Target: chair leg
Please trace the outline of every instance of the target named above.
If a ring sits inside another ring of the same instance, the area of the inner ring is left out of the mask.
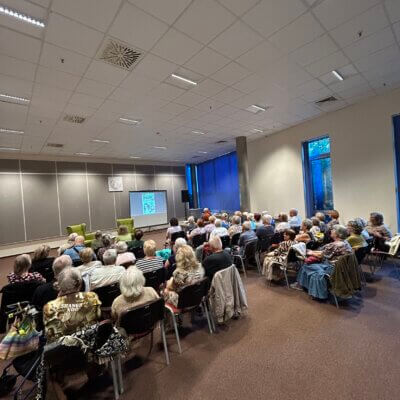
[[[118,400],[119,398],[119,391],[117,374],[116,369],[115,360],[111,360],[110,364],[111,368],[112,376],[113,383],[114,395],[115,400]]]
[[[255,258],[259,274],[260,275],[262,275],[261,264],[260,258],[260,254],[258,251],[255,255]]]
[[[209,312],[207,308],[207,305],[205,304],[205,300],[202,301],[202,306],[206,315],[207,320],[210,334],[212,334],[213,333],[212,326],[210,319]]]
[[[164,320],[163,320],[161,321],[160,322],[160,327],[163,344],[165,355],[167,365],[171,364],[170,363],[169,355],[168,350],[166,337],[165,330]]]
[[[338,303],[337,296],[333,293],[332,293],[334,298],[336,307],[339,309],[339,304]]]
[[[210,304],[208,298],[206,298],[205,303],[206,301],[206,306],[208,309],[210,318],[213,331],[214,332],[216,332],[216,327],[213,315]]]
[[[173,311],[170,308],[166,307],[166,308],[170,313],[172,320],[176,337],[178,348],[179,353],[181,354],[182,352],[180,341],[178,328],[175,315]]]
[[[244,261],[242,257],[240,257],[241,262],[243,271],[244,277],[247,278],[247,275]]]
[[[117,372],[119,388],[119,393],[122,394],[123,394],[124,390],[123,383],[122,371],[121,362],[121,357],[118,355],[115,361],[117,368]]]
[[[287,287],[287,289],[290,289],[290,287],[289,283],[286,269],[283,269],[284,274]]]

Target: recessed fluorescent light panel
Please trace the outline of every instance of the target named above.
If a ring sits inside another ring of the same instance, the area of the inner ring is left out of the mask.
[[[128,158],[133,159],[139,159],[142,157],[136,156],[131,156]]]
[[[172,77],[179,80],[192,85],[197,85],[197,82],[195,82],[191,80],[181,76],[175,74],[171,74],[171,78]]]
[[[90,156],[91,154],[90,153],[82,152],[79,152],[75,153],[75,155],[84,156]]]
[[[245,109],[253,113],[257,113],[266,111],[266,109],[268,108],[264,107],[257,105],[254,104]]]
[[[19,130],[14,130],[10,129],[0,128],[0,133],[7,133],[20,135],[24,134],[24,132]]]
[[[131,125],[138,125],[143,121],[139,120],[126,118],[121,118],[123,117],[119,118],[119,121],[126,124]]]
[[[342,81],[344,80],[343,76],[342,76],[335,70],[333,70],[332,73],[338,80]]]
[[[204,151],[198,151],[198,153],[203,154],[208,154],[208,152]]]
[[[198,130],[193,130],[192,133],[201,135],[205,135],[205,132],[197,131]]]
[[[151,146],[155,149],[159,149],[164,150],[168,148],[164,146],[163,146]]]
[[[109,144],[110,142],[111,141],[98,139],[93,139],[92,142],[97,143]]]
[[[31,101],[30,100],[26,98],[15,96],[3,93],[0,93],[0,101],[8,102],[12,103],[27,104]]]
[[[0,147],[0,151],[17,151],[21,150],[19,148],[7,147]]]
[[[17,19],[23,22],[25,22],[42,28],[46,26],[43,22],[29,16],[8,8],[4,6],[0,5],[0,14],[6,15]]]
[[[251,130],[254,132],[257,133],[263,133],[263,130],[262,130],[255,128]]]

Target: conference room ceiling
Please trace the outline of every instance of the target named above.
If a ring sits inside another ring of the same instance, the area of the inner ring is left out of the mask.
[[[233,150],[236,136],[247,136],[251,141],[400,86],[400,0],[394,0],[192,0],[0,0],[0,5],[45,22],[43,28],[0,13],[0,93],[31,100],[11,104],[9,98],[0,98],[0,146],[6,152],[69,156],[88,153],[93,157],[131,158],[177,162],[200,162]],[[100,56],[111,40],[129,56],[122,62],[133,62],[133,67],[126,69],[106,63]],[[317,105],[317,101],[332,96],[338,100]],[[172,74],[194,81],[196,85],[174,78]],[[332,73],[333,69],[345,78],[341,82]],[[60,147],[47,146],[51,143],[64,145]]]

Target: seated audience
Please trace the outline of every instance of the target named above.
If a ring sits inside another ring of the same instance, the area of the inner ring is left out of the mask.
[[[121,266],[116,266],[117,254],[116,249],[110,249],[105,251],[103,255],[103,262],[104,266],[97,267],[91,271],[89,275],[90,285],[90,290],[110,285],[118,282],[125,270],[125,268]]]
[[[361,234],[364,238],[366,240],[370,239],[370,236],[367,230],[366,231],[367,223],[363,218],[358,217],[354,219],[363,227],[363,230]]]
[[[300,227],[302,223],[301,217],[298,214],[298,210],[293,208],[289,211],[289,218],[288,222],[291,228],[298,227]]]
[[[366,247],[367,243],[365,239],[362,235],[363,227],[359,222],[355,220],[352,220],[347,223],[347,227],[349,235],[350,236],[346,239],[350,245],[354,250],[362,247]]]
[[[59,275],[65,268],[73,266],[72,261],[70,257],[66,255],[59,256],[55,259],[52,267],[54,275],[53,281],[45,283],[37,287],[33,295],[32,303],[38,311],[42,311],[44,305],[53,300],[57,298],[59,289],[57,280]]]
[[[340,224],[339,219],[339,212],[336,210],[331,210],[326,213],[330,216],[331,220],[328,223],[326,228],[329,232],[333,227],[333,226],[338,225]]]
[[[67,267],[62,270],[57,279],[59,290],[58,297],[54,300],[46,304],[43,309],[43,316],[45,332],[48,344],[63,336],[68,335],[93,324],[101,318],[101,303],[95,293],[89,292],[81,292],[82,280],[80,272],[75,268],[71,268]]]
[[[37,272],[41,274],[47,281],[52,281],[53,277],[51,273],[50,276],[46,276],[47,271],[50,269],[54,261],[54,257],[48,257],[51,250],[50,246],[46,245],[40,245],[35,251],[32,258],[32,264],[30,268],[29,272]]]
[[[118,228],[118,234],[116,240],[119,241],[125,241],[125,242],[133,240],[132,239],[132,235],[129,231],[128,227],[125,225],[120,225]]]
[[[303,220],[301,225],[300,232],[296,237],[296,241],[298,242],[302,242],[307,243],[314,239],[313,234],[310,232],[313,226],[313,222],[309,219],[304,219],[306,220]]]
[[[163,259],[156,256],[156,244],[154,240],[145,240],[143,250],[144,250],[145,258],[137,260],[136,264],[137,268],[141,270],[144,273],[158,269],[164,267]]]
[[[291,229],[291,227],[289,223],[288,222],[288,215],[284,213],[280,213],[278,216],[277,221],[279,221],[275,228],[276,232],[282,232],[288,229]]]
[[[242,225],[242,232],[239,239],[239,243],[238,244],[241,249],[244,250],[245,245],[249,242],[257,239],[256,233],[251,229],[251,226],[250,221],[245,221]]]
[[[235,234],[240,233],[242,232],[241,219],[242,218],[238,215],[236,215],[232,217],[232,223],[228,230],[229,236],[232,238]]]
[[[204,226],[204,222],[203,219],[199,218],[197,221],[197,227],[193,229],[189,235],[189,239],[191,239],[195,236],[200,235],[202,235],[206,233]]]
[[[78,233],[74,232],[72,233],[68,236],[67,245],[68,243],[71,248],[74,244],[75,246],[75,241],[78,236]]]
[[[102,265],[101,261],[95,260],[94,259],[94,252],[92,248],[86,247],[80,251],[79,253],[82,264],[79,266],[77,268],[83,276],[84,273],[90,273],[93,269]]]
[[[224,227],[222,225],[222,220],[218,219],[216,219],[215,222],[215,228],[210,234],[210,240],[216,236],[220,237],[223,236],[227,236],[229,235],[228,230]]]
[[[334,225],[331,230],[332,242],[323,246],[320,251],[307,250],[307,256],[315,259],[317,263],[303,265],[300,270],[297,277],[297,284],[291,285],[291,287],[298,289],[302,287],[308,289],[308,294],[315,298],[324,299],[328,298],[328,293],[327,282],[325,276],[326,274],[331,275],[333,271],[334,265],[341,256],[352,253],[352,248],[346,240],[348,233],[346,227],[339,225]]]
[[[159,298],[159,296],[155,290],[151,287],[145,287],[145,278],[142,271],[135,266],[131,266],[122,274],[120,281],[120,287],[121,295],[114,299],[111,309],[112,318],[118,325],[121,314],[129,309],[140,306],[146,303]]]
[[[256,236],[261,240],[273,235],[275,231],[272,225],[271,226],[272,216],[270,215],[266,214],[262,216],[262,225],[257,228],[256,232]]]
[[[142,238],[144,234],[142,230],[141,229],[137,229],[135,230],[134,239],[131,241],[127,242],[128,248],[128,249],[143,248],[144,242],[142,239]]]
[[[95,239],[91,241],[91,246],[90,246],[94,252],[95,252],[102,247],[103,247],[103,240],[102,242],[103,235],[101,231],[99,230],[98,229],[95,233]]]
[[[166,238],[169,242],[171,239],[171,235],[174,233],[182,231],[182,229],[180,225],[179,227],[179,223],[177,218],[174,217],[170,219],[170,226],[167,230]]]
[[[117,255],[116,265],[122,265],[124,266],[131,265],[135,264],[136,260],[135,255],[132,253],[128,251],[128,246],[126,242],[124,241],[119,241],[115,246],[118,256]]]
[[[209,222],[205,227],[205,229],[206,233],[210,234],[215,228],[215,224],[216,218],[215,216],[211,215],[208,220]]]
[[[278,248],[271,252],[267,254],[264,260],[263,265],[263,273],[268,281],[277,281],[283,278],[283,274],[280,268],[276,267],[276,263],[284,263],[290,249],[293,245],[297,243],[295,239],[296,234],[293,230],[289,229],[284,232],[283,237],[284,241],[279,244]]]
[[[172,275],[172,274],[176,267],[176,254],[179,248],[187,244],[186,240],[183,238],[177,238],[173,246],[171,254],[165,264],[165,268],[167,269],[167,279],[169,279]]]
[[[32,263],[30,255],[26,254],[23,254],[16,257],[14,263],[14,271],[7,275],[8,282],[11,284],[29,282],[34,281],[45,282],[45,280],[41,274],[37,272],[29,272]]]
[[[196,227],[195,218],[193,216],[189,216],[188,221],[187,219],[187,224],[186,229],[189,234],[193,229],[197,228]]]
[[[312,228],[310,230],[311,234],[316,238],[317,237],[321,234],[320,224],[321,224],[319,219],[316,217],[312,217],[311,220],[312,224]]]
[[[176,255],[176,269],[173,273],[173,275],[168,282],[163,294],[166,302],[176,307],[177,307],[179,298],[179,290],[186,286],[196,282],[204,277],[204,270],[200,263],[197,261],[193,248],[187,245],[179,248]]]
[[[263,225],[262,218],[261,214],[259,213],[254,213],[254,215],[255,229],[256,229],[261,226]]]
[[[202,217],[203,221],[208,222],[209,218],[211,215],[211,213],[209,209],[208,208],[204,208],[203,211]]]
[[[103,245],[103,247],[99,248],[97,252],[97,258],[101,261],[102,261],[104,252],[107,250],[112,248],[112,241],[110,236],[108,235],[103,235],[102,239]]]
[[[80,257],[79,252],[85,248],[84,242],[85,240],[83,236],[76,236],[75,240],[74,245],[69,248],[65,250],[63,254],[70,256],[73,262],[78,262],[80,261]]]
[[[324,213],[322,212],[317,212],[315,215],[316,219],[317,217],[320,222],[320,225],[319,225],[321,233],[325,233],[326,229],[326,224],[325,222],[326,218]]]
[[[233,263],[231,255],[227,252],[223,250],[221,240],[218,235],[211,238],[208,242],[212,253],[203,260],[202,264],[205,270],[205,274],[209,279],[209,283],[211,284],[214,274],[220,270],[230,267]]]
[[[223,213],[221,216],[222,226],[223,227],[227,229],[229,229],[230,224],[229,223],[228,219],[228,215],[227,213]]]
[[[377,212],[374,212],[370,214],[370,219],[368,224],[366,227],[366,229],[370,236],[372,236],[375,238],[380,239],[383,241],[387,241],[391,239],[392,235],[392,234],[384,222],[384,218],[382,214]]]

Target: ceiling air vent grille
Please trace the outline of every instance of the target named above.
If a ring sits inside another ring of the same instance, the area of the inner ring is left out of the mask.
[[[333,97],[335,96],[331,96],[320,100],[314,103],[317,105],[322,105],[328,103],[337,101],[337,98]]]
[[[97,58],[107,63],[129,71],[132,70],[140,58],[142,54],[139,50],[132,48],[125,44],[121,42],[117,41],[113,39],[108,39],[100,51]]]
[[[196,158],[200,158],[200,156],[196,156],[198,155],[192,157],[194,160]]]
[[[223,144],[228,142],[225,140],[220,140],[215,143],[217,144]]]
[[[63,119],[64,121],[72,123],[81,124],[85,121],[86,118],[81,116],[75,115],[66,114]]]
[[[65,146],[63,144],[55,143],[47,143],[47,145],[45,146],[55,148],[61,148]]]

